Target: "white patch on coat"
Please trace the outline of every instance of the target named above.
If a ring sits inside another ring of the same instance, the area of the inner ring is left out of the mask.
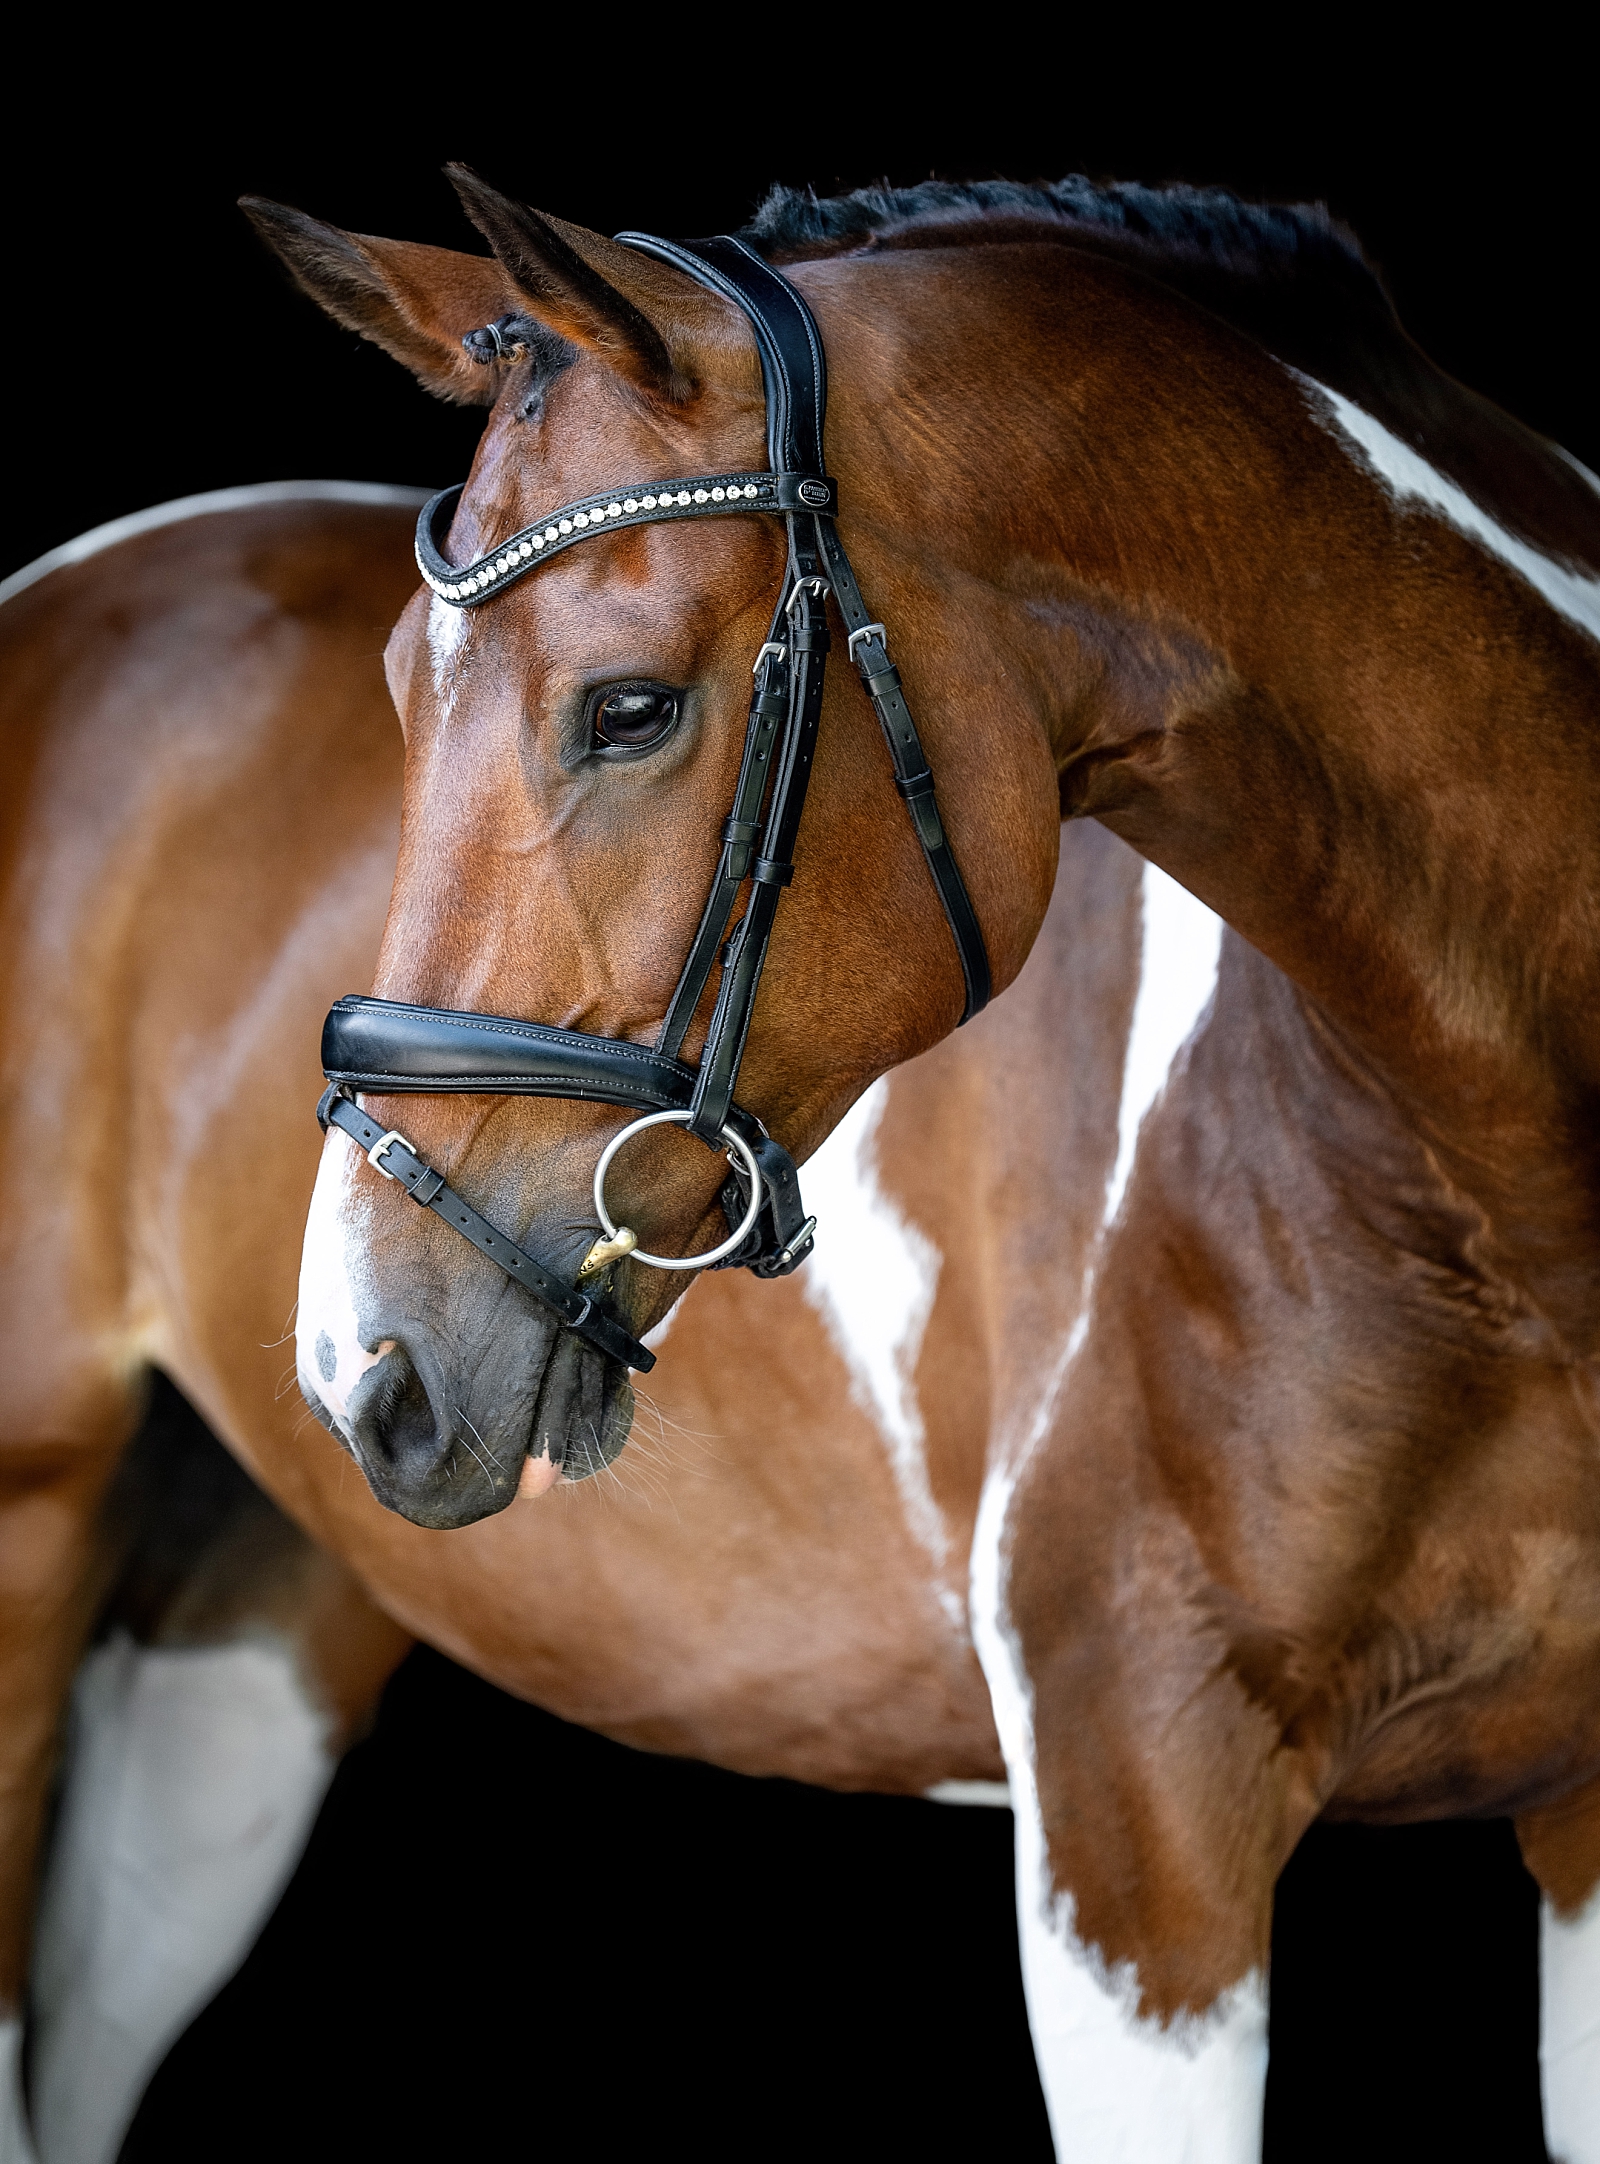
[[[453,710],[457,681],[457,658],[466,637],[469,611],[452,605],[435,594],[431,599],[427,623],[427,638],[431,661],[436,700],[441,716],[447,720]]]
[[[1600,2164],[1600,1892],[1597,1888],[1581,1911],[1569,1920],[1558,1917],[1547,1900],[1541,1906],[1541,2068],[1545,2133],[1551,2157],[1565,2164]]]
[[[1428,461],[1353,402],[1308,377],[1301,376],[1314,416],[1354,450],[1359,464],[1381,482],[1394,502],[1426,504],[1457,531],[1478,543],[1527,581],[1558,613],[1596,639],[1600,639],[1600,578],[1567,567],[1506,529]],[[1575,460],[1567,460],[1593,483],[1595,478]]]
[[[27,2122],[22,2080],[22,2026],[19,2018],[0,2019],[0,2164],[39,2164]]]
[[[1035,1779],[1032,1694],[1007,1611],[1004,1536],[1016,1476],[1000,1470],[985,1483],[973,1547],[972,1611],[975,1644],[988,1681],[1015,1811],[1018,1925],[1030,2026],[1057,2152],[1066,2164],[1258,2164],[1267,2063],[1267,1997],[1264,1977],[1254,1972],[1231,1988],[1205,2014],[1165,2027],[1138,2014],[1138,1982],[1130,1962],[1111,1969],[1075,1936],[1073,1899],[1052,1887]]]
[[[914,1385],[916,1364],[934,1299],[942,1258],[933,1242],[907,1219],[878,1183],[876,1142],[888,1095],[887,1081],[879,1080],[861,1097],[803,1168],[802,1184],[807,1210],[819,1220],[814,1252],[799,1276],[807,1299],[820,1311],[850,1373],[853,1398],[872,1418],[884,1437],[910,1528],[939,1567],[948,1560],[949,1536],[928,1484],[924,1424]],[[964,1629],[965,1613],[955,1593],[940,1589],[940,1602]]]
[[[925,1799],[948,1805],[1011,1808],[1010,1783],[1002,1781],[949,1779],[936,1783],[924,1792]]]
[[[1222,926],[1213,913],[1153,865],[1143,871],[1140,976],[1124,1063],[1116,1159],[1106,1187],[1099,1239],[1086,1271],[1079,1310],[1056,1355],[1033,1410],[991,1466],[981,1499],[972,1550],[971,1613],[974,1642],[988,1682],[1015,1812],[1019,1935],[1032,2034],[1058,2152],[1075,2164],[1254,2164],[1259,2155],[1266,2068],[1266,1988],[1258,1974],[1239,1982],[1203,2017],[1165,2028],[1138,2015],[1138,1981],[1129,1963],[1112,1972],[1075,1935],[1073,1898],[1052,1886],[1034,1770],[1032,1691],[1007,1610],[1005,1535],[1010,1504],[1023,1469],[1054,1427],[1069,1373],[1090,1328],[1099,1251],[1123,1201],[1144,1120],[1176,1070],[1214,995]]]
[[[367,1284],[367,1244],[371,1215],[371,1202],[355,1189],[355,1172],[361,1154],[343,1133],[333,1129],[326,1138],[306,1226],[296,1314],[297,1369],[301,1380],[342,1426],[348,1421],[348,1399],[359,1379],[393,1347],[388,1339],[370,1351],[362,1342],[359,1303]],[[323,1374],[331,1352],[332,1373]]]
[[[0,581],[0,605],[50,574],[142,535],[186,520],[285,502],[326,501],[367,505],[421,507],[430,491],[386,484],[314,480],[259,483],[186,496],[110,521],[69,540]]]
[[[1090,1329],[1101,1247],[1119,1209],[1132,1171],[1144,1120],[1164,1090],[1209,1009],[1215,988],[1223,925],[1215,913],[1157,867],[1146,862],[1143,872],[1140,974],[1124,1061],[1118,1120],[1118,1148],[1104,1198],[1100,1231],[1088,1263],[1077,1316],[1044,1380],[1028,1419],[997,1456],[1016,1475],[1054,1423],[1065,1381]]]
[[[649,1350],[655,1353],[663,1345],[681,1308],[682,1300],[682,1295],[639,1341]]]
[[[32,1974],[34,2119],[41,2153],[52,2164],[112,2164],[150,2075],[175,2039],[239,1965],[275,1905],[303,1849],[333,1770],[324,1720],[308,1699],[287,1646],[266,1641],[199,1649],[141,1648],[122,1635],[89,1654],[75,1688],[66,1786],[45,1881]]]
[[[1222,926],[1217,915],[1152,863],[1144,864],[1140,979],[1125,1058],[1118,1128],[1118,1149],[1102,1215],[1107,1225],[1115,1218],[1132,1168],[1141,1124],[1165,1085],[1179,1053],[1190,1038],[1211,999],[1216,982]]]

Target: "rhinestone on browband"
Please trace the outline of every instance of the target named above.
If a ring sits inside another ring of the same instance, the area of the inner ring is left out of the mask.
[[[460,488],[440,492],[425,509],[419,521],[416,555],[420,574],[436,595],[458,606],[467,606],[598,528],[653,523],[676,518],[787,509],[791,489],[778,484],[802,479],[817,495],[833,496],[832,484],[809,478],[766,474],[729,474],[635,485],[626,491],[606,492],[568,505],[514,534],[493,552],[464,567],[452,567],[440,553],[435,537],[441,512],[461,495]]]

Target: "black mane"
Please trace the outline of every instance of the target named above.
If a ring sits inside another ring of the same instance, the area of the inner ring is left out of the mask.
[[[1291,366],[1357,403],[1464,488],[1482,507],[1548,551],[1592,565],[1600,561],[1600,503],[1588,478],[1566,455],[1433,365],[1403,330],[1385,286],[1354,234],[1319,204],[1252,204],[1223,189],[1107,182],[1074,175],[1049,183],[929,181],[910,188],[874,187],[823,200],[809,190],[774,187],[743,231],[751,246],[777,264],[883,248],[974,245],[1023,239],[1051,241],[1126,264],[1211,312]]]
[[[1385,310],[1389,301],[1355,234],[1332,218],[1324,204],[1262,204],[1243,201],[1225,189],[1094,181],[1071,174],[1057,183],[930,181],[904,190],[883,185],[824,200],[808,190],[773,187],[743,232],[752,245],[773,259],[834,252],[904,235],[910,228],[1022,219],[1068,225],[1090,240],[1111,240],[1122,252],[1209,267],[1213,272],[1281,282],[1330,281],[1351,298],[1358,288]]]
[[[879,247],[974,243],[1016,236],[1021,229],[1129,263],[1192,297],[1276,351],[1292,344],[1294,365],[1306,366],[1314,354],[1333,365],[1352,337],[1403,338],[1390,298],[1355,235],[1320,205],[1247,203],[1224,189],[1096,181],[1074,174],[1056,183],[925,183],[905,190],[881,186],[823,200],[808,190],[773,188],[744,232],[752,245],[777,262]]]

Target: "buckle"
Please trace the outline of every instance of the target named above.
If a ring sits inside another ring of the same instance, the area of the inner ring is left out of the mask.
[[[415,1157],[417,1153],[406,1137],[399,1130],[387,1130],[366,1153],[368,1162],[384,1177],[398,1182],[401,1176],[390,1171],[379,1161],[391,1145],[397,1142]]]
[[[794,612],[804,592],[809,589],[818,597],[825,595],[831,590],[827,580],[819,576],[806,576],[797,578],[784,606],[784,613],[792,625],[794,618]]]

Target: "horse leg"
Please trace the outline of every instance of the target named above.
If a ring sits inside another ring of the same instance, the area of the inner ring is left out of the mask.
[[[33,1450],[12,1442],[0,1448],[0,2164],[33,2164],[22,2086],[22,2023],[38,1844],[57,1753],[61,1712],[97,1600],[97,1510],[114,1453],[63,1446]]]
[[[1273,1886],[1287,1850],[1290,1810],[1265,1727],[1233,1701],[1203,1642],[1187,1638],[1178,1609],[1126,1618],[1103,1612],[1049,1648],[1016,1583],[1031,1541],[1026,1507],[1006,1527],[1010,1482],[990,1479],[974,1537],[974,1638],[988,1679],[1015,1804],[1018,1923],[1030,2023],[1058,2155],[1072,2164],[1259,2164],[1267,2057],[1267,1977]]]
[[[74,1692],[66,1777],[41,1903],[30,1996],[33,2117],[42,2164],[111,2164],[153,2069],[180,2032],[241,1962],[294,1869],[340,1754],[411,1641],[374,1606],[343,1566],[313,1546],[202,1436],[221,1468],[222,1506],[174,1586],[169,1532],[146,1527],[111,1603],[112,1627],[83,1663]],[[192,1448],[188,1483],[154,1482],[157,1501],[196,1481]]]
[[[1519,1815],[1516,1827],[1525,1862],[1541,1888],[1541,2074],[1546,2138],[1551,2156],[1562,2164],[1600,2164],[1600,1781],[1595,1781],[1549,1808]]]

